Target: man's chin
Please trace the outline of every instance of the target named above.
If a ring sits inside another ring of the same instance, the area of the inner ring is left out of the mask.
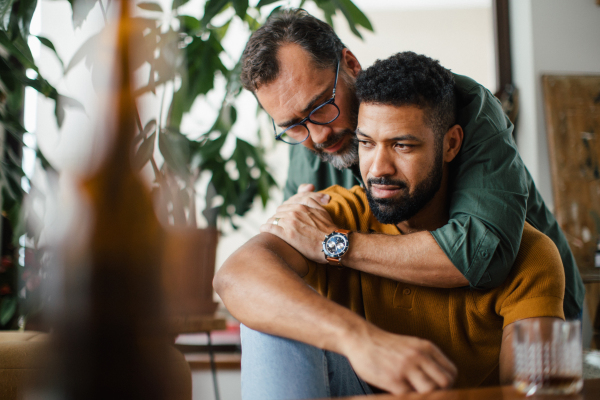
[[[349,138],[341,149],[333,153],[332,153],[319,149],[312,150],[323,162],[327,162],[337,169],[342,170],[350,168],[352,165],[357,164],[359,160],[358,155],[358,149],[356,137],[354,136]]]

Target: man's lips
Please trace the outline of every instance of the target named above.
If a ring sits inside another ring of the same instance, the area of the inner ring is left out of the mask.
[[[372,184],[370,188],[371,194],[375,198],[390,198],[396,196],[400,191],[404,189],[398,186],[386,185],[378,185]]]

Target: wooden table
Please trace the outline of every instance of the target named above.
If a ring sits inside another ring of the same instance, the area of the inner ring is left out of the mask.
[[[368,397],[373,400],[498,400],[529,399],[534,400],[538,399],[551,400],[596,400],[600,399],[600,379],[584,381],[584,388],[580,394],[568,396],[535,396],[527,397],[519,393],[511,386],[494,387],[470,389],[462,389],[443,391],[438,391],[426,394],[418,394],[414,393],[403,395],[391,395],[387,394]],[[355,396],[353,397],[348,397],[338,400],[364,400],[365,396]]]

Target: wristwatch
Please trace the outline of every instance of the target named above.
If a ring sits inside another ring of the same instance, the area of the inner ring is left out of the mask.
[[[350,232],[349,230],[339,229],[326,236],[322,244],[323,249],[322,250],[328,263],[342,268],[341,258],[347,251],[349,247],[349,240],[348,236]]]

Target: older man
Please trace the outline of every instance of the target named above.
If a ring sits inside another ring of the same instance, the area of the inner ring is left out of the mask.
[[[343,257],[330,257],[329,262],[392,278],[403,282],[434,287],[459,287],[468,285],[479,290],[497,287],[504,282],[516,257],[525,220],[551,238],[559,249],[565,270],[566,282],[564,309],[567,319],[580,317],[584,295],[584,287],[568,244],[556,221],[546,207],[520,157],[512,137],[513,126],[504,115],[497,100],[483,87],[467,77],[454,75],[459,121],[464,130],[464,143],[454,163],[455,179],[450,189],[449,221],[436,229],[406,236],[355,234],[350,237],[348,250]],[[361,67],[355,56],[342,43],[329,26],[301,10],[288,10],[272,18],[251,37],[244,52],[241,78],[245,88],[253,92],[263,108],[272,118],[276,137],[290,144],[290,163],[285,192],[289,198],[306,182],[319,191],[335,184],[348,188],[360,183],[355,136],[358,106],[354,84]],[[279,236],[314,262],[327,262],[320,249],[323,237],[338,228],[331,219],[318,226],[311,213],[305,212],[299,219],[290,214],[276,221],[283,230],[271,225],[264,226],[262,230]],[[318,193],[305,193],[291,198],[283,209],[293,212],[290,204],[304,205],[304,211],[327,203],[329,196]]]
[[[242,333],[242,391],[244,399],[288,399],[371,394],[376,387],[395,393],[447,388],[455,381],[457,387],[470,387],[510,381],[512,370],[511,323],[524,318],[543,317],[545,324],[563,316],[564,275],[558,249],[548,237],[526,224],[516,260],[506,281],[497,288],[487,291],[472,291],[468,287],[443,289],[398,282],[393,266],[375,275],[366,270],[318,264],[305,257],[276,236],[265,232],[254,238],[228,259],[217,275],[215,286],[230,311],[252,330],[244,327]],[[449,199],[448,190],[453,174],[451,164],[461,149],[464,130],[456,123],[453,75],[430,58],[406,52],[376,63],[359,76],[356,92],[361,102],[356,134],[359,142],[360,172],[366,188],[356,186],[349,190],[335,186],[324,191],[332,197],[324,210],[310,209],[318,226],[331,218],[341,229],[328,235],[321,245],[328,257],[344,254],[348,247],[347,236],[376,233],[392,238],[414,236],[437,229],[448,222]],[[274,220],[289,217],[286,210],[274,216]],[[276,226],[276,230],[284,231],[286,226]]]

